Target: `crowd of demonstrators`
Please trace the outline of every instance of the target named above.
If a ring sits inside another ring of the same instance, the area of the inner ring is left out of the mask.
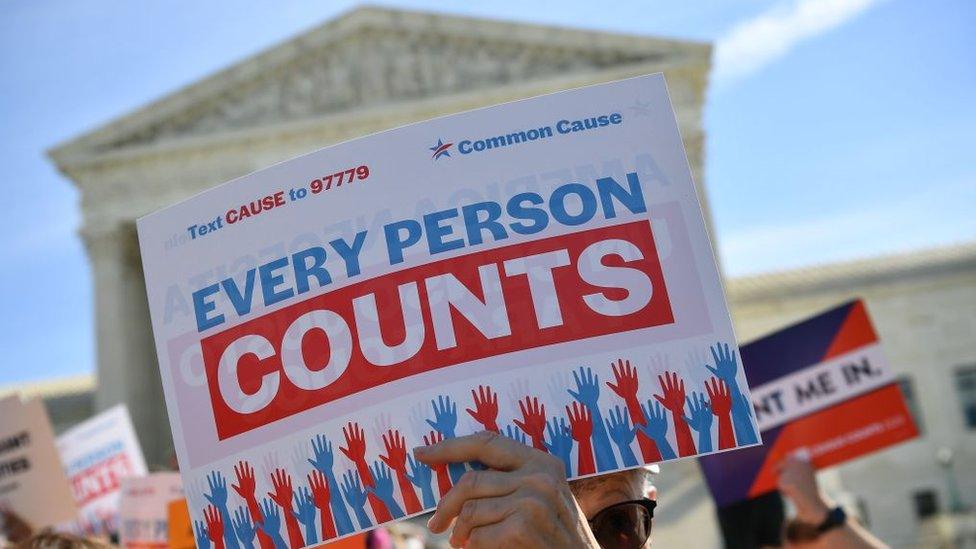
[[[443,497],[426,524],[432,534],[446,536],[450,546],[475,549],[483,547],[571,547],[614,549],[639,549],[651,545],[653,519],[657,493],[650,479],[658,466],[646,466],[567,482],[564,464],[559,458],[494,432],[488,431],[451,439],[414,449],[416,459],[431,466],[475,461],[486,465],[485,469],[468,471]],[[818,487],[812,465],[805,459],[790,456],[779,467],[779,490],[796,512],[781,530],[785,547],[856,549],[874,549],[886,546],[831,502]],[[8,546],[28,549],[93,548],[112,547],[105,541],[49,531],[36,532],[13,512],[2,511],[2,530]],[[417,547],[423,536],[394,530],[373,532],[367,540],[368,548]],[[775,519],[783,515],[769,514]]]

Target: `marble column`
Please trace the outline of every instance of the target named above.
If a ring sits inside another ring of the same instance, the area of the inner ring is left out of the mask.
[[[149,465],[167,465],[172,448],[171,434],[166,413],[151,327],[144,279],[134,223],[129,222],[96,232],[84,231],[83,236],[93,269],[97,350],[97,390],[95,396],[95,408],[100,411],[119,403],[127,403],[138,436]]]

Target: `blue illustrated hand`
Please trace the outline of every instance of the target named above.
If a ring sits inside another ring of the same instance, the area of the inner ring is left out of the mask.
[[[209,492],[204,494],[205,498],[213,505],[219,509],[226,507],[228,494],[226,480],[220,472],[216,471],[212,471],[207,477]]]
[[[207,528],[201,521],[194,521],[195,534],[196,544],[198,549],[210,549],[211,545],[211,542],[209,538],[209,533]]]
[[[313,451],[314,459],[308,459],[308,462],[317,470],[326,475],[331,474],[334,461],[334,457],[332,443],[323,435],[320,434],[311,440]]]
[[[616,406],[608,411],[609,418],[605,421],[609,435],[617,446],[624,466],[636,466],[638,462],[634,453],[630,445],[634,439],[636,434],[636,429],[631,427],[628,413],[624,412],[620,406]]]
[[[433,471],[429,466],[421,462],[415,460],[411,452],[408,456],[408,464],[411,472],[406,475],[410,482],[421,489],[424,509],[429,509],[435,506],[436,502],[431,484],[432,482]]]
[[[566,423],[566,419],[553,417],[546,424],[546,433],[547,439],[545,443],[547,449],[550,454],[558,457],[563,462],[567,478],[572,476],[571,453],[573,445],[573,440],[571,431],[569,427]]]
[[[647,404],[642,404],[641,409],[645,419],[645,425],[637,425],[637,428],[649,438],[655,442],[663,459],[673,459],[677,456],[667,439],[668,422],[665,409],[659,403],[648,399]]]
[[[384,464],[378,461],[374,461],[371,470],[374,480],[375,487],[366,486],[367,491],[373,493],[377,497],[385,504],[391,515],[395,518],[401,518],[405,515],[394,496],[394,482],[391,475],[390,469]]]
[[[307,545],[311,545],[318,542],[318,536],[316,528],[316,520],[317,510],[310,490],[306,487],[299,487],[295,492],[293,496],[295,503],[295,511],[293,511],[294,516],[304,527],[304,540]]]
[[[228,492],[226,480],[222,474],[218,471],[213,471],[207,477],[209,493],[204,495],[207,500],[219,511],[223,524],[227,525],[231,525],[232,521],[227,505]],[[239,549],[238,541],[232,527],[224,528],[223,537],[225,545],[225,549]]]
[[[446,439],[455,438],[455,432],[457,421],[457,406],[449,396],[439,395],[436,401],[432,399],[431,402],[434,413],[434,420],[426,420],[429,425]],[[465,467],[464,463],[450,463],[448,466],[448,470],[452,485],[458,483],[465,472]]]
[[[755,444],[759,441],[752,422],[752,408],[751,404],[741,391],[737,382],[738,365],[736,355],[729,345],[718,342],[714,347],[710,347],[711,354],[716,364],[715,368],[706,364],[705,367],[714,375],[726,383],[732,398],[732,407],[731,411],[735,437],[739,445]]]
[[[235,533],[239,539],[242,545],[246,549],[254,549],[254,539],[256,532],[256,528],[252,523],[249,513],[245,506],[240,506],[234,511],[234,515],[232,519],[232,526]]]
[[[524,432],[516,427],[514,427],[511,425],[506,425],[505,429],[503,433],[505,436],[522,444],[527,444],[527,438]]]
[[[711,427],[713,418],[711,404],[707,398],[699,392],[694,392],[687,398],[687,402],[690,416],[685,416],[685,422],[698,433],[698,446],[697,451],[700,453],[712,451]]]
[[[452,402],[449,396],[447,397],[440,395],[435,402],[432,398],[431,402],[434,412],[434,420],[426,420],[428,424],[445,438],[454,438],[457,421],[457,409],[456,404]]]
[[[332,512],[337,532],[341,535],[352,533],[355,529],[346,507],[337,481],[333,473],[334,456],[332,443],[323,435],[319,434],[311,440],[314,458],[308,460],[311,465],[325,476],[329,487],[330,508]]]
[[[284,539],[280,532],[281,524],[281,516],[278,506],[269,498],[264,498],[261,503],[261,507],[262,515],[264,520],[256,525],[266,535],[270,538],[277,549],[288,549],[288,545]]]
[[[348,504],[353,509],[362,530],[372,526],[372,522],[366,513],[364,508],[367,501],[367,493],[363,489],[359,477],[355,472],[350,470],[345,472],[343,476],[342,492]]]
[[[572,373],[577,387],[577,391],[568,390],[569,394],[580,403],[586,406],[592,417],[592,445],[597,468],[600,472],[617,468],[617,463],[599,406],[600,384],[598,375],[594,374],[591,367],[582,367]]]

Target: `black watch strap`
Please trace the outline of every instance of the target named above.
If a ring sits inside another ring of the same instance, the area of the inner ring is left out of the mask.
[[[826,532],[834,528],[842,526],[846,522],[847,516],[845,512],[841,506],[837,506],[830,510],[824,521],[817,527],[817,530],[820,534]]]

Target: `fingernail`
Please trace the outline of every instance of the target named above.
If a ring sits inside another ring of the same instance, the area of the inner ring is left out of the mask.
[[[433,533],[438,533],[437,526],[438,528],[438,523],[436,515],[431,517],[432,518],[428,520],[427,526],[429,530]]]

